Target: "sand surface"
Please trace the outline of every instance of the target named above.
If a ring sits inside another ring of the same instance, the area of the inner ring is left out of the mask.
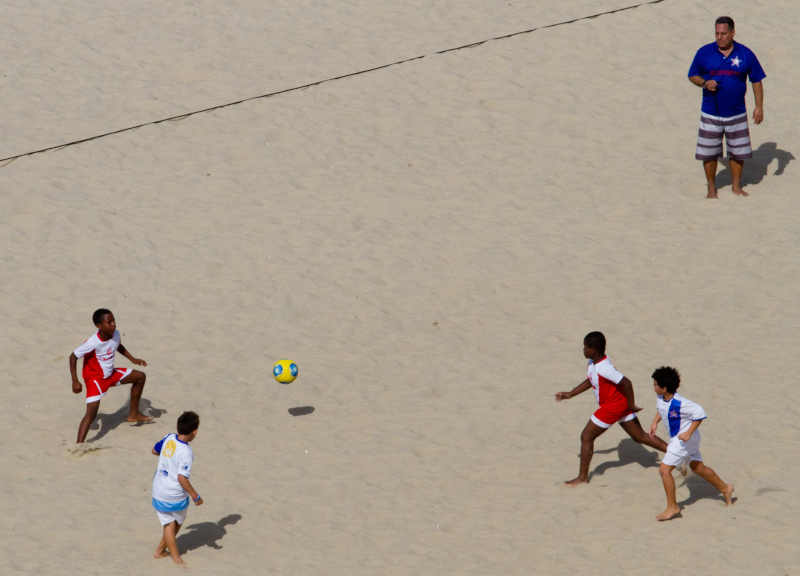
[[[154,443],[171,430],[183,409],[201,414],[192,481],[207,503],[190,511],[180,545],[194,574],[410,575],[475,574],[793,574],[800,569],[796,527],[799,425],[793,384],[800,329],[798,164],[789,157],[800,153],[796,108],[800,51],[793,38],[800,5],[789,0],[669,1],[440,55],[437,50],[624,6],[625,1],[395,3],[182,3],[161,15],[162,5],[114,2],[14,5],[1,27],[5,60],[0,149],[6,156],[417,55],[426,58],[383,70],[14,161],[0,170],[2,405],[0,559],[3,574],[120,575],[175,573],[171,562],[150,557],[162,533],[150,504]],[[617,426],[597,441],[591,485],[570,491],[560,483],[577,475],[579,434],[596,404],[590,394],[556,405],[552,395],[583,380],[582,337],[596,328],[605,332],[614,364],[634,382],[645,426],[655,415],[649,375],[660,364],[676,365],[684,375],[683,393],[706,408],[702,452],[708,464],[735,486],[739,501],[731,509],[697,476],[677,480],[684,518],[663,525],[653,519],[665,504],[654,451],[635,445]],[[767,73],[765,123],[751,128],[756,157],[745,169],[746,199],[734,197],[723,169],[719,202],[706,201],[703,173],[693,158],[701,94],[684,77],[697,47],[713,40],[713,19],[726,11],[737,19],[738,40],[755,50]],[[113,309],[128,350],[148,362],[143,408],[158,417],[153,425],[125,424],[127,390],[113,389],[103,400],[87,453],[72,452],[85,397],[71,394],[67,357],[93,330],[90,313],[101,305]],[[275,383],[269,369],[282,356],[297,361],[301,376],[288,387]]]

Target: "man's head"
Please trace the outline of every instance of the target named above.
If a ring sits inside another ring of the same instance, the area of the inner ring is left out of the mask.
[[[717,19],[715,23],[715,36],[717,45],[719,49],[725,51],[732,47],[734,40],[735,32],[733,19],[727,16],[722,16]]]
[[[659,395],[664,395],[665,393],[674,394],[680,386],[680,375],[678,371],[671,367],[660,367],[653,372],[652,377],[654,381],[654,390]]]
[[[107,309],[102,308],[97,310],[93,313],[93,321],[100,332],[106,335],[112,335],[116,329],[115,319],[113,313]]]
[[[177,431],[179,435],[187,436],[191,436],[190,440],[194,438],[199,427],[199,417],[194,411],[186,411],[178,418],[177,425]]]
[[[585,358],[591,358],[596,354],[603,355],[605,354],[606,340],[603,334],[599,330],[588,334],[584,339],[584,354]]]

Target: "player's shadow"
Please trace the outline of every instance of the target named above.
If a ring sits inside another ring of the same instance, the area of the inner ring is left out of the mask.
[[[678,503],[679,507],[682,509],[687,506],[689,506],[702,499],[710,499],[725,502],[725,498],[715,487],[699,476],[690,473],[688,477],[682,482],[681,487],[688,487],[690,494],[688,498]],[[734,503],[738,498],[734,496],[732,500]]]
[[[129,412],[130,402],[129,398],[124,405],[118,410],[111,414],[98,413],[97,417],[89,430],[98,430],[100,431],[92,438],[85,441],[89,443],[98,441],[111,431],[127,421],[126,420]],[[163,409],[154,408],[149,400],[142,398],[140,401],[140,410],[143,414],[154,417],[156,420],[167,411]],[[140,426],[146,423],[138,423],[130,425],[134,426]]]
[[[777,142],[766,142],[761,144],[759,148],[753,151],[753,158],[745,161],[740,186],[755,185],[760,184],[768,172],[769,167],[773,160],[777,160],[777,167],[773,175],[778,176],[782,175],[788,165],[795,157],[789,152],[777,148]],[[719,161],[725,168],[717,174],[716,184],[718,188],[732,185],[732,178],[728,158],[724,158]]]
[[[243,517],[239,514],[232,514],[223,518],[217,522],[204,522],[192,525],[185,528],[185,532],[178,535],[177,542],[180,554],[206,546],[216,549],[220,549],[223,547],[216,542],[222,539],[227,532],[225,527],[236,523]]]
[[[601,475],[607,470],[624,466],[631,464],[637,464],[645,468],[658,466],[658,453],[654,451],[649,451],[644,445],[640,444],[629,438],[625,438],[620,441],[619,445],[615,448],[600,450],[596,450],[594,454],[608,454],[616,451],[618,454],[618,461],[612,462],[605,462],[595,467],[590,477]]]

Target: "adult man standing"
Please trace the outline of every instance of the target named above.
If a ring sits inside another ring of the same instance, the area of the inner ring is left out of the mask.
[[[708,187],[708,198],[718,198],[715,180],[718,158],[722,156],[722,138],[724,133],[732,178],[732,192],[741,196],[749,195],[739,186],[745,159],[752,159],[752,154],[745,102],[748,75],[752,84],[756,107],[753,114],[754,123],[758,125],[763,121],[763,90],[762,81],[766,76],[755,54],[745,46],[734,41],[735,32],[733,19],[724,15],[716,20],[715,31],[716,41],[700,48],[697,52],[688,73],[689,79],[693,84],[703,88],[703,98],[700,127],[696,152],[696,159],[703,161]]]

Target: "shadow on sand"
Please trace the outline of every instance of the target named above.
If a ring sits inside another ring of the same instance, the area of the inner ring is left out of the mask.
[[[777,142],[764,142],[758,149],[753,151],[753,158],[745,161],[740,186],[755,185],[760,184],[767,174],[769,165],[777,159],[777,167],[773,175],[778,176],[782,175],[788,165],[795,157],[789,152],[777,148]],[[719,160],[725,168],[717,174],[716,181],[718,189],[732,184],[731,172],[727,157]]]
[[[625,438],[620,441],[619,445],[615,448],[600,450],[596,450],[594,454],[608,454],[614,452],[618,453],[619,460],[615,462],[605,462],[597,466],[590,475],[590,479],[596,476],[602,475],[607,470],[624,466],[631,464],[637,464],[644,468],[657,467],[659,466],[658,462],[659,456],[657,451],[650,451],[643,445],[636,442],[630,438]]]
[[[223,548],[216,542],[222,539],[227,532],[225,526],[232,525],[238,522],[242,517],[240,514],[232,514],[223,518],[217,522],[204,522],[192,525],[185,528],[186,532],[179,534],[177,541],[180,554],[206,546],[216,549]]]
[[[130,398],[128,398],[125,404],[118,410],[111,414],[98,413],[97,417],[89,430],[100,430],[93,438],[85,440],[89,444],[97,441],[126,421],[129,412],[130,402]],[[158,420],[167,410],[154,408],[149,400],[142,398],[140,401],[140,410],[143,414],[151,416]],[[141,426],[147,423],[137,423],[129,425],[133,426]]]

